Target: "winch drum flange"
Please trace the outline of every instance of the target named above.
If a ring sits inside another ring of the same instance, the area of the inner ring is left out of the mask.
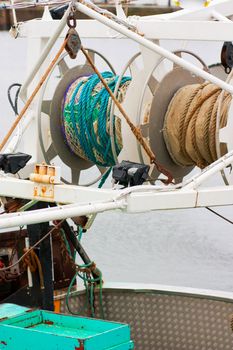
[[[195,76],[190,72],[184,69],[179,67],[175,67],[172,71],[167,74],[161,82],[154,95],[151,107],[149,121],[149,136],[151,148],[157,150],[158,159],[163,165],[167,169],[171,172],[176,182],[182,181],[182,178],[188,174],[193,168],[193,166],[183,167],[175,163],[172,159],[169,153],[166,143],[164,139],[163,131],[164,125],[164,119],[170,102],[176,92],[181,88],[187,85],[192,84],[202,83],[204,81],[202,79]]]
[[[170,70],[163,77],[160,82],[156,81],[154,91],[152,91],[152,95],[153,95],[150,109],[148,117],[148,123],[144,126],[141,122],[141,127],[146,138],[147,136],[151,148],[157,156],[157,160],[173,175],[175,182],[180,182],[186,175],[192,171],[193,166],[185,167],[175,164],[171,157],[163,136],[164,120],[170,102],[177,91],[184,86],[191,84],[198,84],[203,83],[203,79],[194,75],[194,74],[187,70],[174,64]],[[183,53],[193,56],[202,66],[203,70],[208,70],[208,69],[204,62],[197,56],[188,51],[177,51],[176,54],[180,56]],[[151,178],[156,178],[159,174],[156,168],[154,168],[151,174]],[[162,59],[152,72],[151,75],[159,68],[160,64],[164,63],[165,59]],[[139,149],[139,153],[141,153],[141,158],[143,158],[141,149]],[[151,77],[147,78],[149,83]]]
[[[94,166],[94,164],[86,160],[71,152],[67,145],[66,145],[62,131],[62,120],[61,120],[63,104],[62,102],[68,87],[73,82],[79,78],[84,76],[88,76],[95,73],[87,61],[83,64],[78,64],[70,69],[68,60],[70,60],[68,55],[64,53],[58,61],[47,80],[42,89],[38,106],[38,130],[41,150],[44,160],[47,164],[51,164],[56,157],[60,157],[60,161],[71,170],[71,181],[63,177],[62,180],[66,183],[80,184],[80,178],[81,171],[85,171]],[[52,97],[48,100],[45,99],[46,93],[47,85],[56,67],[62,72]],[[100,53],[92,49],[85,49],[92,56],[93,62],[98,56],[110,70],[115,74],[115,70],[107,59]],[[49,127],[48,134],[50,135],[51,141],[50,146],[46,149],[44,140],[43,119],[47,115],[48,129]],[[94,176],[96,177],[81,185],[85,186],[90,186],[99,180],[106,170],[106,169],[98,166],[98,171],[100,175]]]
[[[83,76],[88,76],[94,73],[93,69],[88,65],[84,65],[72,68],[65,74],[63,78],[59,83],[55,91],[51,104],[50,130],[54,148],[61,159],[65,164],[71,168],[78,168],[84,170],[94,165],[92,163],[86,160],[81,158],[77,155],[71,152],[71,151],[65,143],[64,140],[64,136],[62,132],[62,119],[61,117],[63,112],[62,109],[64,96],[68,86],[74,81],[79,78]]]

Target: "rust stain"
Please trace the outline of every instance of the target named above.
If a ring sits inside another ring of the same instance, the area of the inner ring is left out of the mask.
[[[47,320],[46,321],[45,319],[44,324],[51,325],[55,324],[54,323],[54,322]]]
[[[33,196],[36,197],[38,196],[38,188],[36,187],[34,187],[34,191]]]
[[[84,348],[84,344],[83,340],[79,340],[78,338],[78,340],[80,344],[80,346],[79,347],[75,347],[75,350],[86,350]]]
[[[25,312],[29,313],[34,311],[34,309],[29,309],[25,311]]]
[[[0,344],[2,344],[6,346],[8,344],[4,341],[1,341]]]

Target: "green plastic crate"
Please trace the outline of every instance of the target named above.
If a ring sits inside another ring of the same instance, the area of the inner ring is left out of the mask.
[[[15,311],[19,315],[11,317],[6,317],[6,312],[0,308],[0,350],[14,350],[18,349],[23,350],[110,350],[126,350],[133,349],[133,343],[130,339],[130,329],[128,325],[101,320],[72,316],[57,314],[50,312],[39,310],[33,310],[22,308]],[[11,306],[14,310],[15,305]],[[15,313],[9,312],[10,315]]]

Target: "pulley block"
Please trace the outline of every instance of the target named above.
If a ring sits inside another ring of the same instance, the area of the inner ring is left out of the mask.
[[[225,69],[226,74],[228,74],[231,72],[233,65],[233,46],[232,42],[224,42],[221,53],[221,62]]]

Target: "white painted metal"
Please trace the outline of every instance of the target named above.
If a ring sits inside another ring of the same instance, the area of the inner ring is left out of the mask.
[[[28,282],[28,286],[29,288],[33,287],[33,284],[32,273],[29,266],[27,266],[27,272]],[[30,247],[29,239],[27,236],[25,239],[25,245],[26,249],[29,249]]]
[[[11,153],[15,151],[19,145],[20,141],[27,130],[31,122],[34,117],[34,113],[30,110],[27,114],[27,115],[23,117],[21,122],[18,127],[16,132],[10,140],[10,141],[7,145],[6,150],[5,148],[5,153]]]
[[[45,22],[43,21],[33,20],[28,22],[22,23],[19,26],[20,33],[19,36],[24,37],[36,39],[40,39],[41,37],[48,38],[52,36],[58,30],[58,26],[61,30],[58,38],[64,38],[67,33],[66,20],[62,23],[56,20],[49,21]],[[84,20],[80,19],[78,22],[78,31],[81,38],[100,38],[111,39],[115,38],[116,34],[107,30],[106,31],[106,26],[99,22],[95,20],[90,19]]]
[[[233,2],[230,0],[213,0],[208,7],[203,7],[192,9],[184,9],[180,11],[175,12],[159,16],[162,18],[169,20],[177,19],[178,18],[182,20],[188,20],[192,21],[199,20],[210,20],[212,17],[212,11],[214,10],[220,13],[225,16],[231,16],[233,13]],[[149,16],[148,19],[153,19],[153,16]]]
[[[52,186],[53,198],[35,197],[35,182],[19,179],[4,175],[0,176],[0,196],[42,200],[68,204],[47,210],[0,215],[0,228],[10,227],[86,214],[96,213],[107,210],[121,209],[125,212],[131,213],[165,209],[188,208],[233,204],[233,186],[201,188],[198,187],[210,177],[233,163],[233,151],[230,152],[184,184],[165,186],[143,186],[121,190],[88,188],[71,185],[56,185]],[[83,4],[76,3],[77,9],[95,19],[78,21],[78,32],[82,38],[105,38],[117,40],[121,40],[127,37],[138,43],[143,63],[142,67],[135,64],[132,68],[133,81],[127,93],[124,107],[134,123],[138,122],[136,116],[141,94],[141,89],[153,67],[163,57],[203,78],[212,82],[233,94],[233,86],[205,72],[192,64],[161,47],[156,39],[174,39],[218,41],[232,40],[233,24],[227,17],[233,14],[233,2],[229,0],[216,0],[211,2],[209,8],[186,9],[165,15],[128,19],[144,36],[138,34],[102,15],[97,13]],[[21,98],[25,100],[32,87],[39,79],[45,63],[58,38],[64,38],[67,30],[66,21],[69,11],[68,9],[60,22],[51,20],[47,17],[40,21],[31,21],[19,26],[20,36],[27,36],[30,44],[30,71],[21,90]],[[36,98],[32,107],[21,122],[19,132],[14,135],[8,144],[6,152],[17,150],[33,153],[32,161],[22,173],[25,178],[29,176],[32,165],[40,159],[41,155],[37,143],[37,139],[27,135],[37,135],[36,111],[39,98]],[[132,160],[138,160],[137,149],[137,143],[127,126],[123,122],[123,138],[125,147],[120,157],[122,159],[128,157]],[[227,136],[232,135],[231,126],[228,125]],[[34,57],[40,53],[40,57],[34,65]]]
[[[49,220],[73,216],[80,215],[102,211],[100,204],[106,203],[106,211],[110,202],[116,204],[115,209],[124,207],[126,212],[142,212],[154,210],[203,207],[208,206],[212,206],[229,205],[233,204],[233,186],[208,188],[209,189],[198,189],[198,186],[208,179],[212,175],[233,163],[233,151],[227,155],[218,160],[200,174],[195,176],[185,185],[181,188],[181,184],[174,186],[165,187],[151,186],[142,186],[134,188],[129,188],[125,190],[103,190],[92,188],[85,188],[80,186],[58,185],[54,185],[54,202],[75,203],[74,206],[59,207],[63,212],[59,214],[55,209],[47,212],[46,217]],[[19,180],[5,176],[0,179],[0,194],[6,196],[10,193],[14,197],[33,199],[48,200],[45,198],[40,198],[33,196],[34,183],[27,180]],[[41,220],[45,219],[44,214],[40,217],[37,215],[31,219],[31,213],[27,211],[22,222],[31,223],[31,220]],[[0,217],[0,227],[3,220],[11,225],[9,221],[5,221],[8,217],[12,219],[15,215],[20,218],[22,214],[7,214]],[[12,227],[19,221],[12,221]],[[122,206],[122,200],[124,200],[124,206]],[[87,203],[93,203],[93,207]],[[115,207],[110,205],[111,209]],[[63,211],[64,207],[67,210]]]
[[[217,21],[229,22],[227,23],[232,23],[232,21],[228,18],[215,10],[213,10],[212,13],[213,18],[219,20]]]
[[[199,9],[203,7],[203,6],[207,7],[211,2],[213,0],[182,0],[176,1],[178,0],[171,0],[172,4],[180,7],[184,9]]]
[[[221,23],[209,20],[203,21],[198,20],[194,21],[185,20],[183,21],[179,19],[171,21],[161,20],[158,16],[154,16],[153,20],[149,21],[146,17],[138,18],[133,18],[132,21],[140,32],[144,33],[145,37],[149,39],[188,40],[222,41],[227,40],[232,41],[232,20],[228,23]],[[125,39],[124,35],[120,34],[116,36],[116,32],[107,30],[105,25],[95,20],[78,20],[78,31],[81,38],[99,38],[120,40]],[[41,38],[41,36],[45,37],[50,37],[51,33],[55,32],[59,25],[56,21],[42,22],[44,21],[31,21],[29,22],[20,24],[20,37]],[[60,38],[64,38],[67,32],[67,28],[64,28],[59,36]],[[191,29],[187,31],[187,26]]]
[[[197,21],[183,20],[165,21],[159,20],[149,21],[145,19],[143,19],[134,22],[140,32],[144,33],[146,38],[153,39],[178,40],[193,40],[201,41],[199,40],[208,41],[231,41],[232,39],[233,21],[219,23],[218,21]]]
[[[70,6],[63,16],[53,35],[48,37],[50,37],[50,38],[45,47],[38,60],[33,68],[27,77],[20,91],[20,96],[23,101],[25,101],[27,97],[27,90],[28,86],[29,86],[39,70],[41,66],[46,59],[55,42],[60,35],[66,24],[67,18],[69,14],[70,10]],[[40,37],[43,38],[41,34],[40,32]],[[50,34],[51,32],[51,27],[50,29]],[[48,20],[47,22],[50,23]]]
[[[125,291],[123,290],[129,291],[129,290],[137,292],[146,292],[144,291],[152,292],[160,294],[164,294],[168,293],[171,294],[175,294],[189,296],[193,297],[193,296],[206,298],[212,298],[217,300],[220,299],[232,302],[233,300],[233,292],[227,292],[220,290],[193,288],[184,286],[164,285],[151,283],[147,283],[119,282],[111,282],[105,281],[103,288],[105,290],[110,290],[114,291],[118,290]],[[65,292],[64,294],[56,295],[55,300],[63,299],[66,295]],[[80,284],[77,288],[77,291],[81,291],[85,289]]]
[[[138,66],[137,60],[133,63],[132,68],[132,81],[127,91],[123,104],[123,106],[127,112],[131,119],[136,126],[138,124],[137,115],[138,109],[138,105],[140,101],[140,97],[142,92],[142,87],[146,82],[147,77],[153,69],[156,63],[160,62],[161,56],[156,54],[144,47],[140,47],[141,51],[143,64],[143,69]],[[122,134],[123,144],[128,146],[123,148],[118,158],[120,162],[125,159],[130,159],[131,161],[140,162],[139,154],[136,150],[138,144],[136,139],[125,120],[122,117]],[[119,118],[121,115],[119,112]]]
[[[96,195],[95,191],[89,191],[90,204],[76,201],[75,204],[53,207],[49,209],[38,210],[1,215],[0,222],[0,228],[12,227],[52,220],[60,220],[65,218],[91,214],[111,210],[120,209],[128,213],[140,213],[155,210],[181,209],[188,208],[194,208],[210,206],[220,206],[233,205],[233,186],[193,189],[188,188],[182,189],[174,189],[162,190],[150,188],[150,191],[132,191],[132,193],[124,193],[124,191],[110,191],[106,194],[109,199],[102,201],[96,200]],[[78,193],[77,187],[75,192]],[[81,187],[80,192],[82,193]]]
[[[208,73],[202,70],[196,66],[185,60],[179,57],[167,50],[136,33],[131,31],[115,22],[105,16],[101,15],[84,5],[80,3],[76,3],[76,8],[80,11],[89,16],[96,19],[107,26],[115,30],[131,39],[150,50],[170,60],[174,63],[188,70],[204,79],[213,83],[232,94],[233,94],[233,87],[219,79]]]
[[[107,189],[89,188],[81,186],[67,185],[54,185],[54,198],[38,197],[34,196],[34,189],[37,184],[33,182],[27,180],[23,180],[8,176],[4,176],[0,178],[0,196],[32,199],[36,199],[44,201],[63,203],[89,203],[93,201],[105,201],[114,198],[114,191]]]
[[[2,214],[0,222],[0,229],[26,225],[28,224],[32,224],[51,221],[52,220],[60,220],[65,219],[68,217],[73,217],[98,213],[110,210],[121,209],[125,208],[125,204],[124,200],[115,202],[115,201],[103,203],[97,203],[82,205],[75,204],[71,205],[63,206],[59,206],[43,210],[35,210],[31,211],[21,212],[10,214]]]
[[[184,190],[189,189],[197,188],[199,186],[204,182],[209,179],[209,178],[233,163],[233,151],[231,151],[213,163],[208,167],[206,168],[199,174],[190,179],[187,184],[186,183],[183,187]]]

